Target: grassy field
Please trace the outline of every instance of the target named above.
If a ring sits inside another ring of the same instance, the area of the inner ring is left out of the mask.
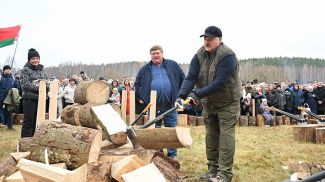
[[[324,158],[325,145],[299,142],[293,141],[292,131],[292,127],[284,125],[270,128],[244,127],[236,128],[236,150],[234,168],[234,175],[233,182],[272,182],[281,181],[290,177],[291,173],[281,167],[285,166],[289,160],[297,161],[301,160],[308,161],[318,161],[325,165],[325,156]],[[205,151],[205,131],[203,126],[198,127],[192,127],[191,132],[194,142],[190,149],[179,149],[179,160],[181,164],[181,170],[189,176],[188,181],[197,181],[197,178],[207,170]],[[15,151],[16,145],[16,140],[20,135],[20,126],[15,126],[16,132],[9,131],[5,128],[0,128],[0,158],[6,157],[10,151]]]

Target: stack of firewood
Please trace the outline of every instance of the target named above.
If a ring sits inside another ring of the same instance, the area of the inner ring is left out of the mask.
[[[77,98],[79,93],[88,93],[81,96],[87,98],[87,102],[81,102],[76,99],[79,103],[65,109],[64,114],[71,110],[76,110],[71,114],[61,115],[62,122],[48,120],[38,121],[39,125],[33,137],[27,138],[21,138],[17,143],[17,151],[13,153],[4,160],[0,162],[0,182],[5,178],[7,182],[58,181],[92,181],[96,182],[105,181],[183,181],[186,176],[179,171],[180,165],[177,160],[165,156],[157,149],[166,148],[172,148],[189,147],[192,143],[189,128],[175,127],[177,128],[163,128],[135,129],[136,137],[138,142],[143,148],[135,150],[127,137],[125,121],[122,120],[119,113],[114,110],[110,104],[103,104],[107,101],[101,101],[91,94],[99,95],[99,92],[87,92],[89,85],[95,86],[96,82],[85,82],[82,86],[78,86],[75,92]],[[50,110],[53,107],[50,102]],[[71,109],[76,106],[78,109]]]

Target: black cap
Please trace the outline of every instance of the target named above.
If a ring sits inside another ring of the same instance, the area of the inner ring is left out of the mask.
[[[39,57],[40,59],[40,56],[38,52],[33,48],[31,48],[30,50],[29,48],[28,56],[28,60],[29,62],[31,58],[32,59],[34,57]]]
[[[4,71],[8,69],[11,70],[11,67],[9,65],[5,65],[2,70]]]
[[[222,34],[221,29],[215,26],[210,26],[206,28],[204,34],[199,37],[207,37],[211,38],[218,37],[222,37]]]

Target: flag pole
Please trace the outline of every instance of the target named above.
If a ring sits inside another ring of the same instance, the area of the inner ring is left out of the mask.
[[[15,58],[16,51],[18,44],[18,38],[16,42],[16,47],[15,48],[13,57],[11,63],[11,68],[12,70],[14,60]]]
[[[14,60],[15,58],[15,56],[18,44],[19,38],[19,32],[17,36],[16,47],[15,48],[13,57],[11,63],[11,68],[12,70]],[[20,28],[19,31],[20,33],[21,26],[20,24]]]

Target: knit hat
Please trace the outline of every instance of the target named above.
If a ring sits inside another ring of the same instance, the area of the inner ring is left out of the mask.
[[[33,57],[37,57],[40,58],[40,56],[38,52],[33,48],[30,48],[28,52],[28,61],[30,61]]]
[[[8,69],[11,70],[11,67],[9,65],[5,65],[2,70],[4,71]]]

